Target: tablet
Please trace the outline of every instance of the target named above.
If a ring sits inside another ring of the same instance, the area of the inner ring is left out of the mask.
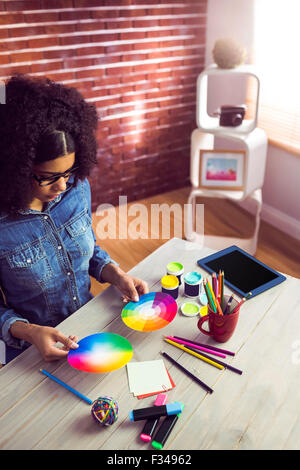
[[[266,265],[236,246],[231,246],[227,248],[197,261],[198,265],[206,270],[210,273],[214,272],[219,273],[219,269],[224,271],[224,281],[227,286],[238,294],[243,297],[252,292],[251,298],[260,293],[286,280],[286,277]]]

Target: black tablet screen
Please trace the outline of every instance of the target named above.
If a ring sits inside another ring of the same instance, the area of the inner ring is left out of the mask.
[[[225,279],[227,281],[237,288],[246,293],[250,292],[255,289],[277,278],[277,275],[274,273],[237,250],[235,250],[218,258],[205,263],[212,271],[219,273],[219,270],[223,270]]]

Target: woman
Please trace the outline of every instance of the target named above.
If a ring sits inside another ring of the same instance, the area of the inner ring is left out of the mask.
[[[6,85],[6,104],[0,106],[0,285],[0,337],[6,343],[7,362],[30,344],[34,344],[45,360],[54,360],[66,356],[69,349],[78,347],[76,335],[65,336],[54,327],[92,298],[90,291],[90,275],[100,282],[108,282],[119,288],[125,301],[138,300],[140,295],[148,292],[147,284],[142,280],[129,276],[110,258],[109,254],[95,244],[95,237],[91,224],[91,194],[87,177],[91,169],[96,163],[96,142],[94,133],[97,127],[97,113],[95,107],[86,102],[78,91],[53,82],[48,79],[36,79],[26,76],[13,76]],[[63,343],[63,348],[56,347],[57,342]]]

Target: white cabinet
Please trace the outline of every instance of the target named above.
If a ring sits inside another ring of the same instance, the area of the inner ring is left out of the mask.
[[[200,74],[197,81],[197,113],[196,117],[198,128],[193,131],[191,137],[190,178],[192,186],[188,202],[188,215],[186,227],[186,239],[193,241],[197,241],[215,249],[219,249],[235,244],[252,254],[256,252],[257,241],[262,203],[262,188],[264,180],[267,150],[267,137],[264,131],[256,127],[258,114],[260,82],[258,77],[250,65],[241,66],[234,69],[220,69],[214,64]],[[254,233],[250,238],[244,239],[207,236],[203,240],[203,235],[194,231],[195,219],[195,205],[197,196],[220,198],[226,198],[237,201],[242,201],[248,198],[253,199],[256,204],[256,224]],[[219,117],[210,116],[207,111],[207,103],[208,81],[210,76],[226,77],[227,83],[232,75],[252,76],[256,82],[256,102],[254,108],[254,117],[250,119],[244,119],[242,125],[235,127],[219,126]],[[228,150],[238,147],[245,151],[244,172],[244,181],[242,190],[221,190],[202,188],[199,181],[200,151],[214,149],[216,137],[221,138]]]
[[[249,65],[240,66],[233,69],[219,69],[215,63],[206,69],[198,76],[197,83],[197,99],[196,120],[198,128],[204,131],[216,134],[221,134],[230,132],[233,130],[234,134],[245,134],[249,133],[255,129],[257,125],[258,110],[260,86],[260,81],[253,67]],[[244,78],[252,77],[256,86],[256,99],[253,114],[253,118],[249,119],[244,119],[241,125],[234,128],[230,127],[219,126],[219,118],[217,117],[210,116],[207,111],[208,82],[210,78],[217,77],[219,80],[223,78],[226,84],[230,83],[230,78],[232,78],[232,86],[236,85],[236,76],[240,76]]]

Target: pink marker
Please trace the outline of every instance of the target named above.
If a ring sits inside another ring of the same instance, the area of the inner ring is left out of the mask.
[[[140,435],[140,438],[145,442],[150,442],[157,426],[159,421],[159,417],[154,419],[147,419]],[[162,393],[157,396],[157,397],[154,403],[155,406],[159,406],[164,405],[167,403],[167,395]]]
[[[213,355],[220,356],[218,357],[226,358],[226,355],[222,353],[217,352],[214,350],[209,349],[202,346],[199,346],[193,343],[183,340],[179,339],[175,337],[171,337],[167,336],[166,338],[178,343],[185,345],[190,346],[196,349],[207,352]]]

